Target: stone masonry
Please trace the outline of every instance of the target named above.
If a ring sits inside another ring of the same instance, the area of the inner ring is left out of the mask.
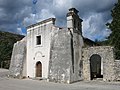
[[[80,19],[78,15],[79,10],[78,12],[75,8],[71,8],[67,14],[67,26],[64,28],[59,27],[55,26],[55,18],[50,18],[37,23],[29,26],[27,28],[27,36],[20,41],[14,44],[11,60],[10,68],[10,74],[8,74],[12,77],[19,78],[27,77],[32,78],[37,78],[46,79],[49,81],[63,83],[70,83],[82,80],[86,80],[89,81],[94,79],[92,78],[99,78],[99,77],[103,79],[103,81],[119,81],[120,79],[120,60],[115,60],[114,57],[114,48],[110,46],[94,46],[93,41],[86,39],[82,36],[82,19]],[[89,41],[89,43],[86,43],[85,39]]]
[[[70,69],[72,69],[72,58],[71,45],[71,41],[72,37],[70,31],[67,31],[62,29],[58,31],[52,38],[51,47],[50,54],[51,58],[50,56],[49,69],[49,77],[48,77],[50,81],[59,82],[71,83],[70,82]]]
[[[12,54],[10,68],[9,67],[10,75],[9,73],[10,77],[18,78],[22,78],[24,75],[26,71],[25,70],[24,63],[25,65],[26,59],[26,37],[24,38],[20,41],[19,41],[16,43],[14,45]]]
[[[115,79],[116,81],[120,81],[120,60],[115,60]]]
[[[96,46],[98,47],[93,47],[83,48],[83,55],[82,53],[83,59],[82,58],[83,62],[83,72],[84,80],[91,80],[90,77],[90,57],[95,54],[100,55],[101,59],[101,68],[102,70],[101,71],[103,75],[103,80],[106,81],[111,81],[115,80],[115,72],[114,67],[115,65],[114,60],[113,47],[107,46]]]

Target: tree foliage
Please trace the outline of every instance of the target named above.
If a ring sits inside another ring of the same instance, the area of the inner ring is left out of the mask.
[[[8,32],[4,32],[0,31],[0,67],[7,68],[9,68],[9,63],[11,59],[11,57],[13,46],[15,42],[20,40],[25,36],[10,33]]]
[[[116,4],[115,5],[111,12],[111,15],[113,19],[112,22],[107,24],[107,25],[109,28],[110,30],[111,28],[112,33],[110,35],[108,39],[109,39],[109,44],[114,46],[115,50],[115,55],[116,59],[120,59],[120,0],[118,0],[118,3]]]

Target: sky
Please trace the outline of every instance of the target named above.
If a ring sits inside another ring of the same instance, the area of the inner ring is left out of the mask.
[[[0,0],[0,30],[5,31],[6,31],[18,34],[26,35],[26,27],[30,25],[45,19],[50,18],[52,17],[57,19],[56,21],[56,25],[58,26],[65,27],[66,25],[66,15],[68,11],[68,9],[73,7],[77,9],[79,11],[79,15],[82,20],[83,20],[82,27],[83,36],[92,40],[104,40],[110,35],[111,31],[107,28],[105,24],[112,21],[111,13],[111,9],[112,9],[115,3],[117,3],[117,0]]]

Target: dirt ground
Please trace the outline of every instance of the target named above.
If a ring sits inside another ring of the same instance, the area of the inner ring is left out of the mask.
[[[48,82],[44,80],[39,80],[23,79],[15,79],[7,78],[6,75],[8,74],[8,70],[2,69],[0,69],[0,90],[120,90],[120,82],[109,82],[97,81],[83,82],[85,81],[78,82],[71,84],[64,84],[58,83]]]

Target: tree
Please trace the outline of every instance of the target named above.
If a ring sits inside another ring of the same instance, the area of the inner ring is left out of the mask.
[[[4,67],[5,69],[5,67],[10,68],[8,66],[2,65],[3,64],[5,63],[3,62],[9,60],[12,53],[12,48],[13,48],[11,44],[7,41],[3,40],[5,41],[1,41],[0,39],[0,61],[1,65],[3,66],[0,67]]]
[[[22,39],[24,36],[16,34],[14,34],[7,32],[0,31],[0,69],[1,67],[4,68],[8,69],[9,67],[12,53],[12,51],[14,43]]]
[[[118,3],[116,4],[115,5],[111,12],[111,15],[113,19],[111,23],[107,23],[107,25],[109,28],[109,30],[110,28],[112,32],[108,38],[109,42],[110,45],[114,46],[115,50],[115,57],[116,59],[120,59],[120,0],[118,0]]]

